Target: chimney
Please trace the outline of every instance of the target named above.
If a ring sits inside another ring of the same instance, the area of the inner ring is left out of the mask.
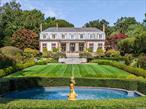
[[[105,32],[105,24],[103,24],[103,30],[101,31]]]
[[[56,27],[58,30],[58,23],[56,23]]]
[[[42,32],[42,22],[40,25],[40,32]]]

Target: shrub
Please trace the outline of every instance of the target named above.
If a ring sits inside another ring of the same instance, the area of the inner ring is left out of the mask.
[[[92,48],[86,48],[86,52],[93,52]]]
[[[138,66],[142,68],[145,68],[146,70],[146,55],[145,54],[141,54],[140,56],[139,54],[138,61]]]
[[[78,55],[80,55],[80,57],[85,58],[93,58],[92,53],[88,52],[82,52]]]
[[[24,55],[28,57],[36,57],[39,53],[39,51],[35,49],[27,48],[25,48],[24,51]]]
[[[59,48],[53,48],[53,50],[51,51],[55,52],[59,52]]]
[[[106,56],[111,57],[120,57],[120,51],[112,49],[111,49],[106,52]]]
[[[15,65],[16,63],[16,61],[14,59],[1,54],[0,55],[0,69],[3,68],[4,68]]]
[[[130,65],[131,63],[134,58],[132,55],[133,54],[127,54],[123,57],[125,57],[125,63],[126,65]]]
[[[23,51],[15,47],[11,46],[5,46],[7,47],[0,48],[0,50],[1,54],[13,59],[14,61],[15,59],[15,61],[20,63],[23,59]]]
[[[0,77],[2,77],[10,74],[23,69],[31,66],[35,65],[35,62],[31,61],[28,62],[23,64],[16,64],[15,66],[11,66],[3,69],[0,69]]]
[[[97,49],[97,51],[96,52],[98,57],[100,57],[104,56],[104,50],[102,49]]]
[[[142,77],[146,78],[146,70],[140,68],[136,68],[134,67],[128,66],[124,64],[119,63],[115,61],[103,60],[93,60],[90,62],[98,63],[99,64],[110,65],[118,68],[126,71],[130,73],[138,76],[142,76]]]

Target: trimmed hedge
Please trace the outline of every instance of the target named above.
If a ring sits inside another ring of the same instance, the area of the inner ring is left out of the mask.
[[[24,64],[17,64],[14,66],[9,67],[2,69],[0,69],[0,77],[3,77],[10,74],[18,71],[31,66],[35,65],[35,62],[31,61],[33,62],[28,62]]]
[[[141,108],[144,109],[146,106],[146,97],[137,97],[139,98],[120,99],[100,100],[79,100],[75,101],[57,100],[24,100],[10,99],[0,98],[0,109],[137,109]],[[23,90],[29,88],[36,87],[40,87],[59,86],[69,86],[69,82],[70,78],[40,78],[33,77],[29,78],[17,78],[13,79],[8,78],[4,78],[0,80],[0,87],[1,85],[0,92],[1,94],[4,93],[11,91],[19,90]],[[136,90],[145,94],[146,94],[146,81],[134,80],[111,79],[98,79],[80,78],[76,78],[76,86],[87,86],[104,87],[121,88],[131,90]]]
[[[146,77],[146,70],[140,68],[136,68],[134,67],[128,66],[124,64],[119,63],[115,61],[103,60],[93,60],[90,62],[97,63],[103,65],[109,65],[119,68],[128,72],[135,75],[144,77],[145,79]]]

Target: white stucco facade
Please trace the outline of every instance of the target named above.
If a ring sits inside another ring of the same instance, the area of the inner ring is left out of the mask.
[[[40,52],[43,52],[44,47],[45,48],[49,51],[51,51],[55,48],[59,48],[60,51],[68,53],[67,52],[73,53],[74,52],[82,52],[87,49],[89,48],[93,51],[91,52],[97,52],[95,51],[99,48],[104,49],[105,41],[105,33],[102,31],[98,29],[94,28],[49,28],[46,30],[41,32],[40,35]]]

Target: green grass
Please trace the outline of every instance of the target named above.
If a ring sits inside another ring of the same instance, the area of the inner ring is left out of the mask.
[[[91,64],[55,64],[41,65],[37,65],[30,67],[18,72],[12,74],[6,77],[20,77],[39,76],[56,77],[71,77],[73,74],[76,77],[119,77],[126,78],[129,74],[129,73],[123,70],[119,69],[118,68],[107,65],[101,65],[93,64],[89,63]]]

